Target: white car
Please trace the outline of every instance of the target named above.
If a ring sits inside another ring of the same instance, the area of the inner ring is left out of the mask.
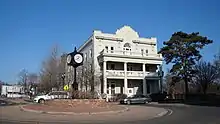
[[[45,95],[41,95],[37,96],[34,98],[34,102],[40,103],[44,103],[46,100],[59,99],[66,99],[70,98],[69,95],[69,93],[64,91],[55,91],[51,92]]]

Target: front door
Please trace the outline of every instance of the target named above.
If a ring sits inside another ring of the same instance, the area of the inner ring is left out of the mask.
[[[134,93],[134,92],[133,88],[127,88],[128,92],[127,94],[128,96],[132,96]]]
[[[115,83],[113,81],[111,84],[111,94],[114,95],[115,95]]]
[[[115,95],[115,82],[109,82],[107,85],[107,94],[111,95]]]

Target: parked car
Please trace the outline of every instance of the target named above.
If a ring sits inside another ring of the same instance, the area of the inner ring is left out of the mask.
[[[150,103],[151,101],[151,100],[150,96],[146,95],[147,96],[143,95],[131,95],[133,96],[129,96],[125,98],[120,100],[120,103],[123,104],[134,104],[141,103],[145,104],[146,103]]]
[[[70,98],[69,93],[64,91],[55,91],[51,92],[45,95],[39,95],[34,98],[34,102],[40,103],[44,103],[46,100],[59,99],[66,99]]]

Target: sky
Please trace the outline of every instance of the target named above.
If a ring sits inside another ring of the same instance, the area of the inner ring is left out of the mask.
[[[138,32],[141,37],[157,37],[158,41],[158,50],[163,46],[163,42],[169,39],[174,32],[179,31],[183,31],[188,33],[195,32],[200,32],[201,36],[206,36],[214,41],[214,43],[205,47],[202,51],[203,59],[209,61],[213,60],[213,56],[218,52],[220,45],[220,0],[129,0],[77,0],[0,0],[0,73],[0,80],[10,83],[16,83],[18,74],[22,69],[26,69],[30,72],[36,73],[40,70],[42,62],[49,54],[53,45],[58,45],[61,52],[69,52],[73,51],[74,47],[78,47],[88,39],[88,37],[92,35],[93,30],[100,30],[107,33],[114,33],[119,28],[125,25],[128,25]],[[164,65],[165,70],[171,66],[168,65]]]

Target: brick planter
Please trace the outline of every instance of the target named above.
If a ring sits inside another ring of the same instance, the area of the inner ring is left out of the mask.
[[[125,109],[125,107],[120,106],[113,104],[111,104],[104,101],[106,100],[92,99],[72,99],[74,100],[68,99],[63,99],[61,100],[59,99],[55,100],[47,101],[43,106],[42,104],[30,105],[25,106],[22,108],[28,109],[40,111],[49,112],[66,112],[83,113],[92,113],[101,112],[116,111],[120,111]]]
[[[95,99],[65,99],[61,100],[59,99],[55,99],[57,100],[48,101],[44,104],[50,106],[70,107],[87,106],[85,105],[89,106],[87,105],[94,107],[107,107],[111,104],[106,103],[105,100]]]

